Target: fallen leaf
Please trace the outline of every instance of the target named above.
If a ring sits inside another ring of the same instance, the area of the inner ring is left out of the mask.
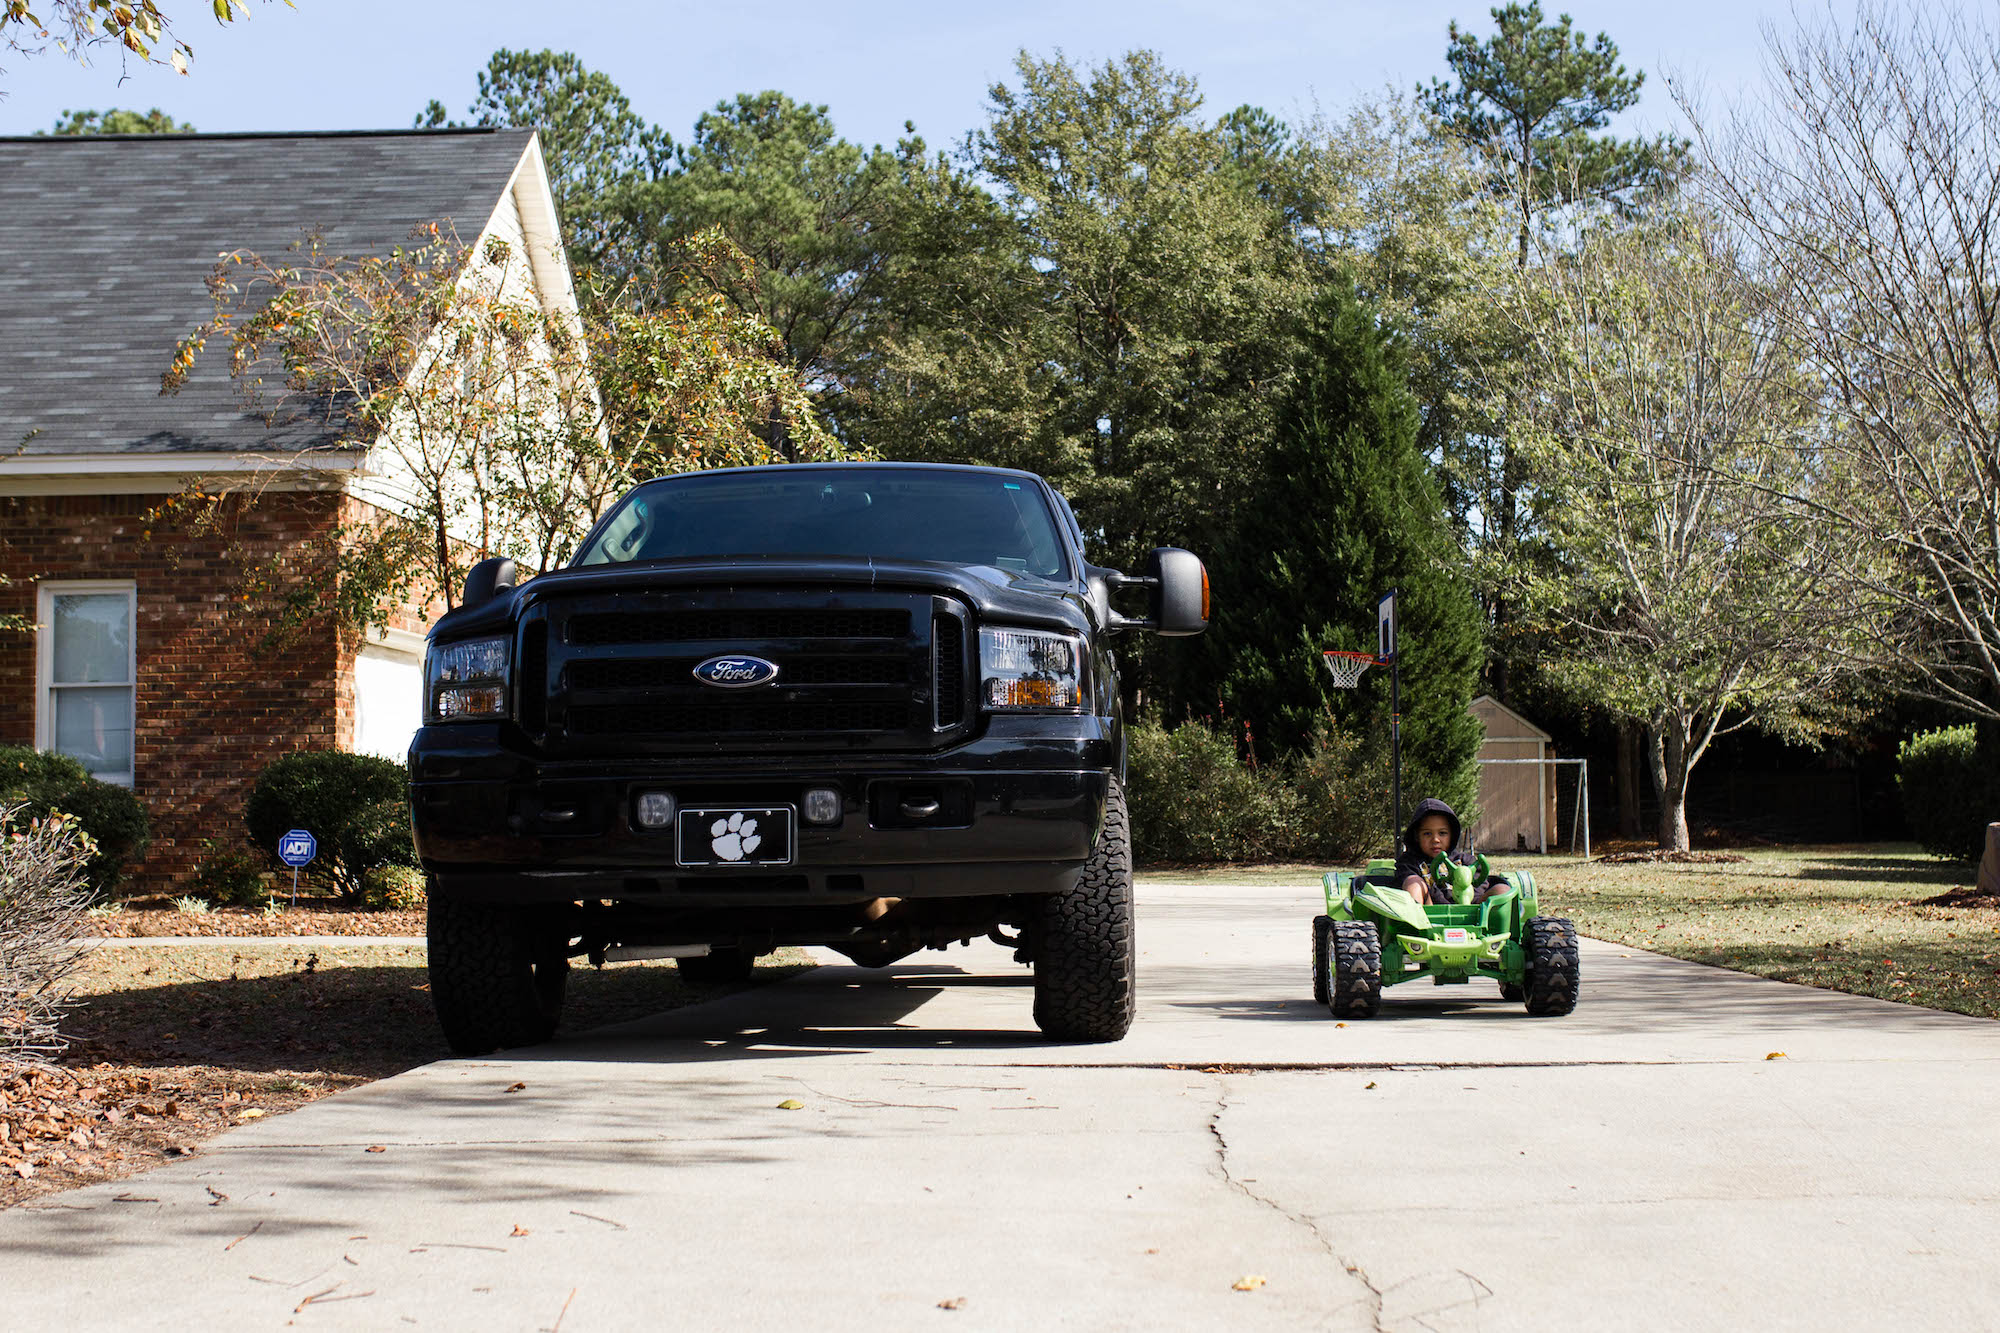
[[[13,1168],[16,1175],[23,1179],[32,1178],[35,1173],[34,1167],[26,1161],[20,1161]]]
[[[777,1104],[776,1109],[791,1110],[795,1110],[804,1109],[804,1105],[800,1100],[789,1098]]]
[[[524,1237],[531,1234],[528,1230],[516,1224],[513,1227],[510,1233],[511,1237]]]
[[[386,1152],[386,1147],[382,1145],[371,1145],[364,1150],[369,1153],[382,1153]]]
[[[1375,1089],[1377,1085],[1374,1081],[1370,1081],[1365,1086],[1364,1090],[1371,1090]]]
[[[1766,1054],[1764,1058],[1767,1061],[1788,1058],[1785,1052],[1781,1051],[1774,1051]]]
[[[515,1093],[526,1089],[527,1085],[523,1082],[515,1082],[504,1090],[507,1094]]]
[[[238,1112],[237,1118],[240,1122],[264,1117],[267,1113],[261,1108],[249,1107]]]
[[[937,1301],[937,1308],[948,1310],[958,1310],[964,1308],[966,1304],[966,1298],[961,1296]]]
[[[1335,1026],[1338,1028],[1344,1028],[1348,1025],[1344,1022],[1337,1022]]]
[[[1267,1284],[1267,1279],[1260,1275],[1248,1275],[1237,1280],[1232,1286],[1232,1290],[1245,1292],[1257,1290]]]

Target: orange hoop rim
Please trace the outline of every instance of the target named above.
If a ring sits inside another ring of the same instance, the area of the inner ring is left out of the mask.
[[[1321,650],[1321,656],[1326,657],[1335,657],[1364,660],[1370,665],[1384,665],[1386,660],[1366,651],[1348,650]]]

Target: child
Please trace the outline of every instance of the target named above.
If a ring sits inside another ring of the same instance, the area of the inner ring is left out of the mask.
[[[1439,855],[1451,856],[1457,848],[1461,833],[1460,820],[1449,805],[1435,798],[1425,798],[1416,806],[1409,826],[1404,832],[1394,872],[1397,882],[1420,906],[1432,903],[1447,903],[1451,901],[1446,891],[1436,886],[1430,877],[1429,868]],[[1489,886],[1481,885],[1476,900],[1488,896]]]

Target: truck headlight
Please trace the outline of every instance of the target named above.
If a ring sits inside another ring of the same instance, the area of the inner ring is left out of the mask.
[[[427,656],[428,720],[436,721],[505,718],[506,714],[510,639],[502,637],[433,645]]]
[[[981,702],[990,711],[1076,711],[1081,709],[1081,648],[1077,636],[1039,631],[982,627],[980,631]]]

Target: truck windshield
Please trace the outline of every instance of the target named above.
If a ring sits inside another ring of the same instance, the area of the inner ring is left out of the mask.
[[[1055,517],[1039,487],[1027,479],[996,473],[844,466],[836,469],[775,465],[742,472],[685,474],[644,484],[625,498],[574,561],[580,566],[687,557],[760,555],[874,557],[983,565],[1050,578],[1064,578],[1069,572]]]

